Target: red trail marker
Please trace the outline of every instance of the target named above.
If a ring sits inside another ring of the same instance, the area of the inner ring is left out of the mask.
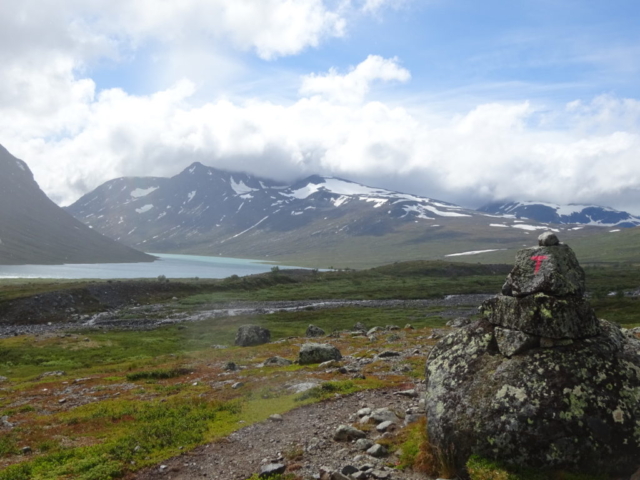
[[[549,256],[532,256],[531,259],[532,260],[536,262],[534,273],[536,273],[537,274],[541,267],[543,261],[549,258],[547,257]]]

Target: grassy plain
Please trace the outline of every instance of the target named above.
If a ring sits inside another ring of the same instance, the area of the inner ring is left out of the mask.
[[[312,366],[260,367],[260,363],[274,355],[295,359],[306,327],[313,323],[329,332],[350,329],[358,320],[369,327],[410,324],[416,329],[402,329],[396,337],[384,333],[374,341],[344,333],[329,339],[346,355],[372,357],[383,349],[433,344],[437,340],[429,338],[434,328],[443,328],[447,319],[441,307],[382,307],[346,306],[338,308],[279,311],[268,315],[213,318],[141,331],[83,331],[19,336],[0,339],[0,375],[8,379],[0,383],[0,416],[14,428],[3,428],[0,440],[0,480],[74,478],[90,480],[116,478],[202,444],[222,437],[243,426],[338,393],[349,393],[363,389],[406,385],[423,375],[425,356],[420,353],[406,359],[407,371],[390,371],[384,362],[374,361],[364,368],[365,379],[353,379]],[[242,301],[349,299],[423,299],[463,293],[497,293],[509,267],[437,262],[409,262],[363,271],[288,273],[284,270],[253,277],[198,282],[195,290],[179,285],[196,282],[172,280],[178,300],[167,304],[172,311],[196,311],[224,303]],[[640,324],[639,298],[608,294],[640,288],[640,268],[614,265],[587,268],[589,287],[598,316],[632,327]],[[3,292],[14,292],[0,297],[0,302],[59,289],[82,287],[82,282],[12,282],[0,283]],[[273,342],[263,346],[219,348],[231,344],[238,325],[254,322],[271,329]],[[319,386],[309,394],[291,394],[286,385],[312,380]],[[404,439],[407,451],[417,456],[415,433]],[[233,372],[225,371],[224,365],[231,360],[242,368]],[[413,462],[409,453],[401,460],[407,464]],[[152,296],[145,299],[151,304],[158,299]],[[464,310],[478,305],[460,305]]]

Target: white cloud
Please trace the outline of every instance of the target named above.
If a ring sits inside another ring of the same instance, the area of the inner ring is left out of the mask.
[[[73,108],[84,113],[82,127],[71,121],[72,136],[27,141],[15,131],[5,146],[30,163],[42,185],[56,200],[66,204],[104,181],[119,176],[144,175],[173,175],[195,160],[214,166],[288,180],[314,173],[331,174],[465,204],[476,204],[498,198],[532,199],[563,203],[606,202],[616,207],[640,192],[640,174],[637,168],[639,145],[637,102],[611,97],[570,105],[555,112],[555,123],[564,122],[563,128],[545,129],[538,106],[525,102],[509,104],[485,104],[458,115],[419,115],[406,109],[377,101],[346,104],[321,95],[306,96],[289,105],[250,99],[241,103],[222,99],[195,107],[188,103],[195,90],[193,83],[183,80],[170,89],[147,96],[135,96],[116,89],[103,92],[95,98],[83,97]],[[582,124],[598,124],[601,133],[585,132]]]
[[[398,58],[386,59],[376,55],[369,55],[366,60],[355,67],[352,67],[350,72],[341,76],[335,69],[331,69],[327,74],[312,74],[303,77],[300,93],[304,95],[320,95],[329,100],[346,103],[361,102],[370,90],[372,83],[376,81],[389,82],[393,81],[406,82],[411,78],[410,71],[398,66]]]

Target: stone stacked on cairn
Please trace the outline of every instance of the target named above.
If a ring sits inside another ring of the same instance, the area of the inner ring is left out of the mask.
[[[485,302],[481,308],[483,318],[444,337],[431,351],[426,366],[427,391],[426,396],[427,428],[430,442],[440,456],[448,457],[464,473],[464,464],[474,454],[513,465],[542,471],[565,469],[576,472],[629,475],[640,465],[640,341],[631,333],[605,320],[598,320],[585,297],[585,274],[572,250],[550,232],[539,236],[539,246],[518,251],[514,266],[499,296]]]
[[[524,349],[542,346],[552,347],[558,345],[558,341],[564,345],[570,344],[572,340],[595,336],[600,333],[600,324],[588,301],[583,298],[585,290],[585,272],[580,266],[572,249],[568,246],[559,242],[555,234],[548,232],[539,236],[539,246],[521,250],[517,253],[514,267],[502,288],[502,295],[487,301],[482,305],[481,309],[486,319],[497,327],[496,338],[499,350],[506,356],[521,353]]]

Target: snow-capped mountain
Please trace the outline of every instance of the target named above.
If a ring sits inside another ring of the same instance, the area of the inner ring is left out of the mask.
[[[432,223],[439,218],[463,218],[480,214],[448,203],[372,187],[333,177],[312,176],[289,185],[243,173],[227,172],[195,163],[173,178],[144,177],[120,178],[105,183],[67,208],[70,213],[93,228],[127,244],[145,248],[150,251],[170,251],[197,244],[223,245],[256,230],[276,232],[292,231],[314,224],[319,228],[339,224],[339,231],[357,235],[367,234],[378,235],[388,233],[404,223],[428,220]]]
[[[152,257],[120,244],[92,230],[74,218],[51,201],[39,187],[26,163],[12,156],[4,147],[0,146],[0,265],[13,264],[108,263],[154,261]]]
[[[510,202],[508,203],[493,203],[480,208],[479,211],[492,214],[512,216],[516,218],[533,220],[538,222],[560,224],[580,224],[584,225],[626,228],[640,226],[640,217],[634,216],[626,212],[604,207],[592,205],[560,205],[537,202]]]
[[[512,261],[512,251],[535,242],[535,236],[546,230],[562,231],[563,240],[594,233],[611,234],[602,228],[551,225],[533,220],[515,218],[514,214],[493,214],[471,210],[443,201],[367,186],[344,179],[316,175],[288,184],[243,173],[224,171],[195,163],[172,178],[144,177],[119,178],[107,182],[66,208],[73,216],[100,232],[135,248],[154,253],[185,253],[284,261],[299,265],[328,266],[333,264],[360,266],[412,259],[444,259],[491,255],[491,260]]]

